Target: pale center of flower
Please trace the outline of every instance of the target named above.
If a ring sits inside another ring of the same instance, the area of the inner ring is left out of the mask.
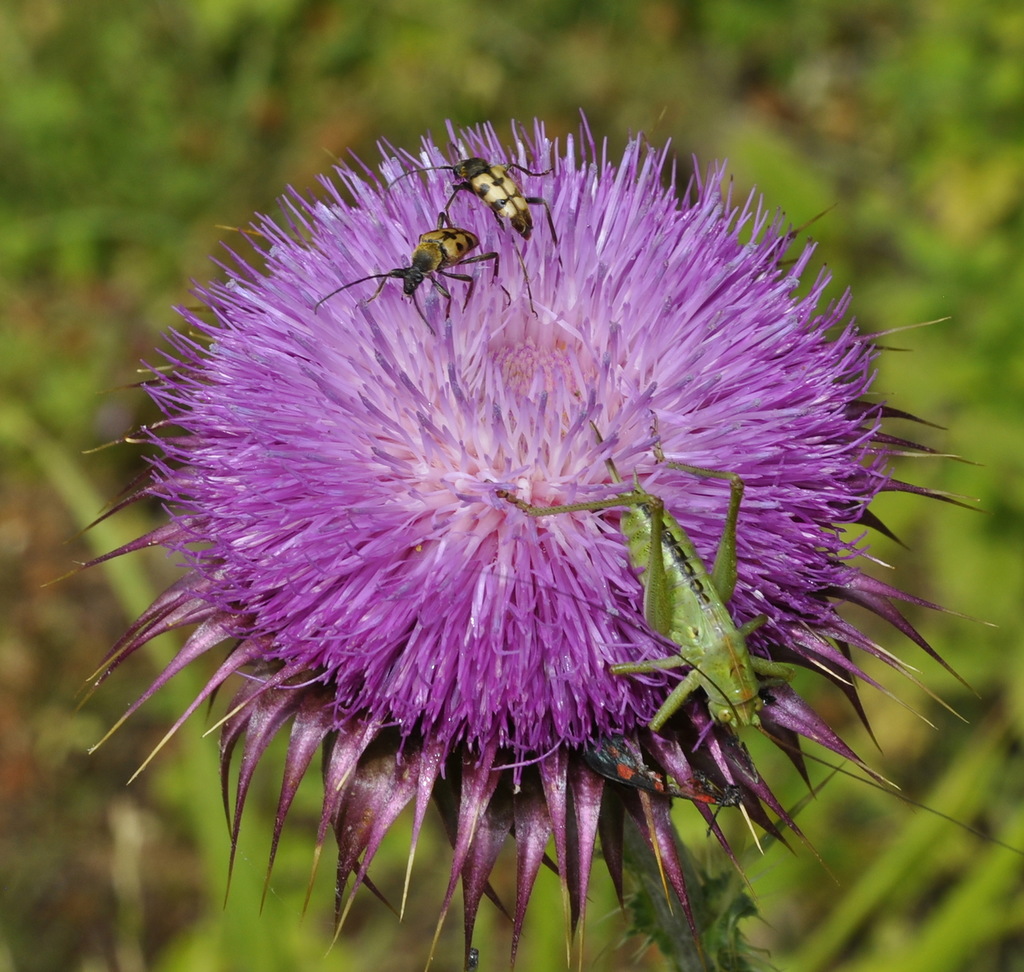
[[[562,343],[552,347],[540,347],[528,338],[524,343],[502,347],[495,356],[506,388],[512,395],[520,398],[546,391],[565,390],[572,394],[579,392],[576,370],[573,366],[575,358]]]

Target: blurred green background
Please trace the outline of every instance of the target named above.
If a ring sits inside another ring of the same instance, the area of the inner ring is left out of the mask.
[[[302,793],[284,839],[266,907],[258,912],[279,769],[259,773],[226,906],[227,840],[216,773],[216,742],[195,718],[136,783],[124,785],[196,688],[187,673],[91,758],[84,754],[157,671],[161,647],[136,660],[76,714],[76,693],[133,614],[175,573],[161,556],[143,556],[43,587],[78,561],[144,531],[160,511],[138,507],[82,537],[76,532],[142,468],[132,446],[82,453],[156,416],[134,383],[139,359],[152,360],[193,278],[208,279],[224,225],[246,225],[254,211],[270,212],[287,183],[306,191],[334,156],[353,151],[372,162],[379,136],[412,148],[423,130],[490,119],[504,136],[510,118],[545,117],[552,135],[576,130],[580,106],[616,152],[636,130],[673,143],[681,159],[728,157],[740,194],[755,184],[798,225],[828,209],[810,230],[835,277],[833,296],[849,285],[860,324],[872,332],[948,317],[949,321],[888,338],[877,387],[895,405],[949,429],[894,424],[893,431],[979,463],[903,459],[900,478],[980,499],[981,514],[903,495],[883,497],[877,508],[910,549],[876,539],[877,577],[996,625],[915,610],[912,619],[978,692],[973,696],[901,636],[857,616],[882,643],[921,668],[921,681],[958,709],[963,723],[893,673],[879,673],[886,686],[934,721],[935,729],[878,692],[867,696],[880,754],[833,691],[820,694],[818,709],[910,797],[1024,849],[1024,660],[1017,628],[1022,589],[1024,318],[1024,8],[1018,0],[704,0],[590,0],[325,2],[318,0],[8,1],[0,7],[0,310],[3,337],[0,694],[0,972],[186,970],[393,970],[421,968],[446,882],[448,851],[435,821],[422,840],[404,922],[364,894],[331,953],[331,867],[327,860],[302,918],[318,804],[317,780]],[[803,847],[742,852],[761,914],[746,930],[780,970],[1024,970],[1022,857],[851,779],[836,777],[798,819],[822,860]],[[597,866],[584,963],[587,969],[663,968],[657,954],[627,935],[601,866]],[[520,954],[520,969],[564,968],[558,881],[542,873]],[[476,938],[485,971],[507,966],[509,924],[485,902]],[[378,858],[377,883],[400,889],[408,841],[398,833]],[[784,803],[795,805],[805,792],[793,773],[751,741]],[[728,870],[689,805],[678,806],[679,823],[710,867]],[[462,932],[457,905],[442,936],[437,969],[457,968]],[[515,857],[507,856],[497,886],[510,899]]]

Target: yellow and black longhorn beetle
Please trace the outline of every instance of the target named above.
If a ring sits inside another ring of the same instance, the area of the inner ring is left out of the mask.
[[[466,298],[467,304],[473,292],[474,279],[471,275],[451,272],[447,268],[457,265],[494,260],[494,277],[498,274],[499,256],[495,251],[466,258],[466,254],[479,245],[479,237],[467,230],[448,225],[422,234],[411,256],[410,265],[363,277],[337,288],[314,304],[314,312],[326,301],[338,293],[367,280],[379,279],[380,283],[368,302],[377,298],[389,278],[397,278],[403,280],[403,291],[406,296],[412,296],[418,312],[431,333],[435,333],[415,297],[415,292],[428,276],[434,288],[451,302],[451,294],[436,276],[439,275],[468,282],[469,286]]]
[[[552,171],[535,172],[515,163],[494,164],[478,157],[472,157],[458,161],[453,165],[429,166],[412,169],[392,181],[391,185],[417,172],[446,169],[454,173],[461,181],[455,184],[442,212],[446,217],[449,208],[460,191],[471,191],[489,206],[500,226],[502,218],[507,219],[514,230],[525,239],[529,239],[533,229],[533,219],[529,208],[530,204],[544,206],[551,235],[556,245],[558,241],[548,201],[541,197],[526,197],[508,173],[512,168],[531,176],[543,176]]]

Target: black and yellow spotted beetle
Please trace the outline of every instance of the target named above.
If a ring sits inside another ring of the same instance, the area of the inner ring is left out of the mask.
[[[529,205],[544,205],[552,239],[557,245],[557,237],[548,201],[540,197],[526,197],[509,174],[509,170],[518,170],[530,176],[542,176],[551,171],[535,172],[515,163],[492,164],[477,156],[457,161],[454,165],[429,166],[413,169],[392,181],[391,185],[417,172],[446,169],[454,173],[461,181],[453,185],[452,191],[442,211],[442,215],[446,217],[450,206],[460,191],[470,191],[479,197],[491,210],[500,225],[502,218],[508,220],[513,229],[525,239],[529,239],[533,229],[533,221]]]
[[[313,310],[338,293],[367,280],[379,279],[380,283],[368,302],[377,298],[389,278],[397,278],[403,280],[403,291],[406,296],[412,296],[421,317],[431,333],[435,333],[415,298],[415,291],[429,277],[434,288],[451,302],[452,298],[446,287],[437,279],[437,275],[465,281],[469,284],[466,301],[471,297],[475,279],[468,274],[454,273],[447,269],[452,266],[494,260],[494,277],[498,274],[499,258],[497,251],[466,257],[468,253],[479,245],[479,238],[470,231],[449,225],[441,225],[436,229],[422,234],[411,256],[409,266],[396,268],[383,273],[373,274],[357,279],[336,289],[317,301]]]

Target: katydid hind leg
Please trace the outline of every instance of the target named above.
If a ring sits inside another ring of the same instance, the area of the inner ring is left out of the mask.
[[[654,454],[668,467],[703,478],[724,479],[729,481],[730,497],[724,526],[710,574],[713,585],[723,604],[729,604],[737,585],[737,530],[738,518],[745,487],[742,478],[734,472],[716,470],[665,459],[662,451],[658,447]]]
[[[724,473],[730,484],[730,499],[725,524],[711,573],[712,581],[723,603],[727,604],[732,598],[737,582],[737,526],[740,507],[744,491],[744,485],[742,479],[734,473]]]
[[[660,540],[664,526],[665,515],[663,502],[659,498],[651,496],[646,504],[650,514],[651,525],[646,564],[643,574],[642,581],[644,591],[643,602],[645,619],[653,630],[666,637],[670,636],[673,616],[673,597],[665,567],[664,548]]]

